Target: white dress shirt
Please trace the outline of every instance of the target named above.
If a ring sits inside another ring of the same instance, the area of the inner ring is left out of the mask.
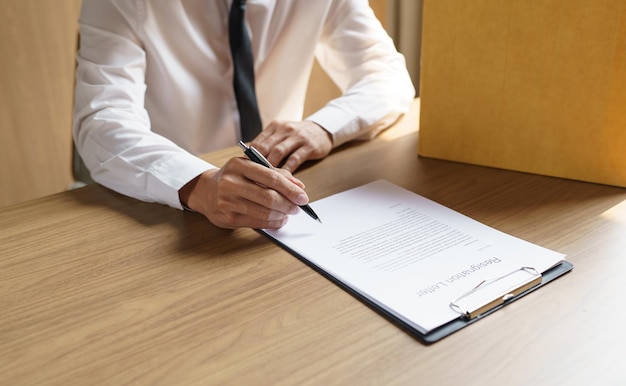
[[[232,86],[232,68],[227,28],[231,0],[83,0],[80,21],[80,49],[78,53],[73,134],[76,145],[94,180],[111,189],[144,201],[163,203],[181,209],[178,190],[186,183],[213,166],[195,156],[236,144],[240,138],[237,107]],[[272,120],[300,121],[310,72],[315,56],[344,94],[307,118],[331,132],[335,146],[359,137],[373,136],[407,110],[415,93],[402,56],[375,17],[366,0],[247,0],[246,15],[255,62],[256,89],[261,118],[264,126]]]

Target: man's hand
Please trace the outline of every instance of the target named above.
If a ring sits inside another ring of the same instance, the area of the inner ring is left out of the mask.
[[[308,203],[308,197],[304,191],[304,184],[286,171],[278,169],[270,169],[243,158],[232,158],[220,169],[209,170],[200,175],[180,189],[179,194],[182,204],[193,210],[201,213],[215,225],[222,228],[229,228],[248,227],[258,229],[270,229],[282,227],[288,221],[288,215],[296,213],[300,210],[298,206]]]
[[[278,121],[273,121],[250,143],[265,156],[272,165],[279,166],[293,173],[302,163],[308,160],[314,160],[326,157],[332,149],[332,139],[330,134],[320,126],[311,121],[292,122]]]

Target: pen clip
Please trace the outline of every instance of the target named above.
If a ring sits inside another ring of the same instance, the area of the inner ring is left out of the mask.
[[[249,149],[249,145],[248,147],[244,142],[240,140],[238,144],[241,148],[245,151]]]
[[[274,168],[272,165],[259,151],[252,146],[246,145],[243,141],[239,141],[239,146],[244,150],[244,154],[254,162],[262,165],[273,170]]]

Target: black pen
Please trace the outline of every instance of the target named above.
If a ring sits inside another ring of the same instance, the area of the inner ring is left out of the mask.
[[[257,150],[252,146],[247,146],[243,141],[239,141],[239,146],[244,150],[244,154],[252,161],[256,163],[264,166],[271,169],[274,169],[270,162]],[[309,205],[305,203],[305,205],[298,206],[307,214],[312,218],[317,221],[321,223],[321,221],[317,215]]]

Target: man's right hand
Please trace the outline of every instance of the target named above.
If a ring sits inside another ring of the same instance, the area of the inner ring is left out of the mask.
[[[301,209],[297,207],[308,203],[308,197],[304,191],[304,184],[293,176],[288,171],[280,169],[270,169],[244,158],[232,158],[220,169],[214,169],[206,171],[188,183],[179,190],[179,196],[182,204],[202,214],[215,225],[222,228],[229,228],[248,227],[258,229],[273,229],[282,227],[288,221],[288,215],[295,214]]]

